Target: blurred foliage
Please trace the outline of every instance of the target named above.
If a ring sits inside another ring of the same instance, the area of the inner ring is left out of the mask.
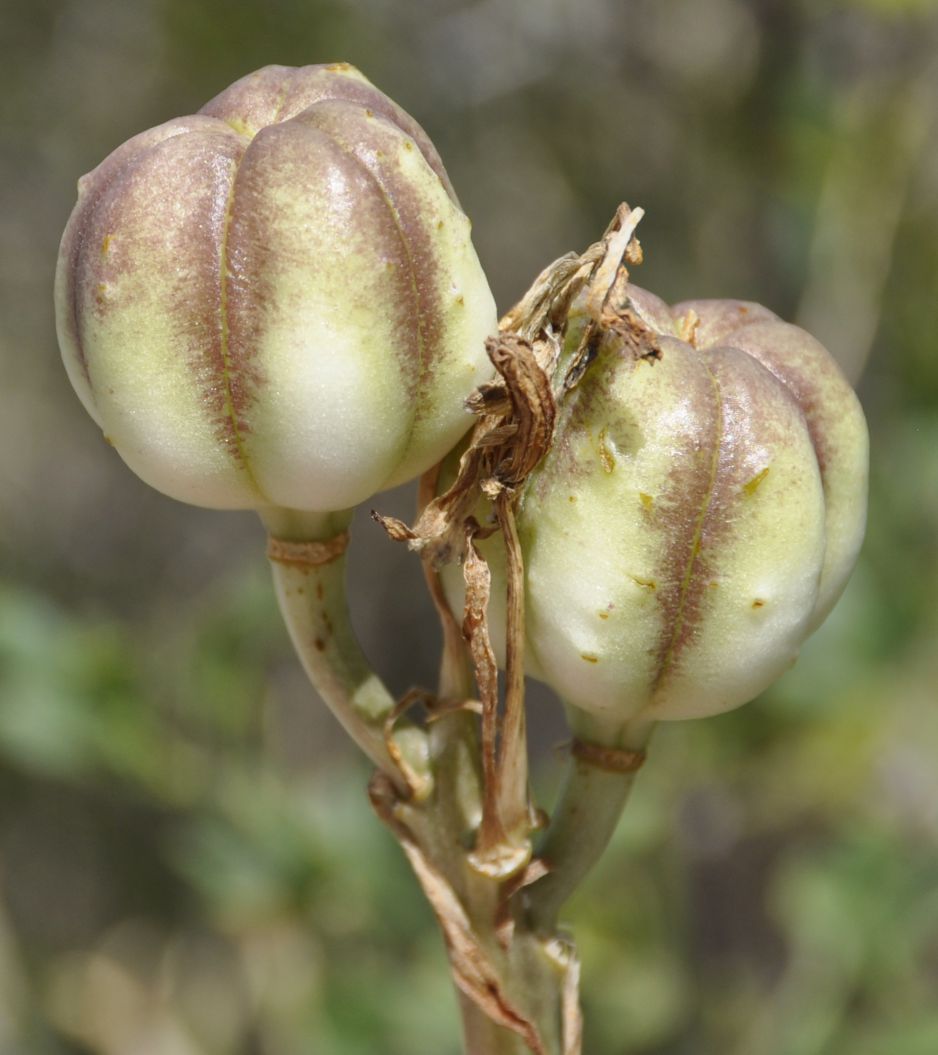
[[[818,332],[859,384],[873,437],[871,522],[862,561],[844,600],[789,674],[766,698],[729,716],[662,729],[611,852],[568,909],[583,956],[588,1055],[933,1055],[938,1049],[938,302],[938,9],[932,0],[582,0],[439,0],[270,0],[7,0],[1,9],[0,210],[0,798],[0,1055],[444,1055],[457,1052],[456,1008],[436,931],[395,845],[371,815],[363,791],[368,774],[305,685],[279,625],[252,518],[184,509],[146,490],[101,444],[63,378],[50,319],[50,272],[77,178],[131,133],[197,106],[236,77],[266,62],[354,61],[416,116],[435,138],[474,225],[476,243],[504,308],[554,256],[597,238],[621,197],[648,210],[641,233],[647,261],[637,279],[668,299],[729,294],[757,299]],[[437,637],[414,563],[363,520],[356,527],[355,614],[366,648],[396,690],[433,679]],[[549,802],[561,767],[550,746],[564,736],[555,708],[537,692],[532,707],[542,802]],[[410,493],[381,497],[382,509],[406,517]]]

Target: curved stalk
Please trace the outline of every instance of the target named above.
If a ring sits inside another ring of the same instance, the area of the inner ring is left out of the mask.
[[[426,737],[420,730],[402,721],[389,742],[386,731],[394,716],[396,702],[363,654],[352,627],[347,604],[345,543],[352,512],[317,514],[271,508],[260,514],[271,538],[269,552],[278,603],[294,646],[311,683],[352,738],[404,796],[428,791],[429,776]]]
[[[554,932],[560,909],[601,857],[614,833],[626,803],[653,727],[652,722],[632,723],[613,730],[583,716],[577,716],[574,725],[576,731],[583,734],[588,750],[580,755],[574,750],[569,761],[558,803],[536,855],[550,868],[549,873],[526,890],[524,896],[529,924],[538,933]],[[605,751],[611,756],[618,754],[625,764],[617,769],[605,767],[599,759]],[[634,755],[634,765],[628,765],[629,755]]]

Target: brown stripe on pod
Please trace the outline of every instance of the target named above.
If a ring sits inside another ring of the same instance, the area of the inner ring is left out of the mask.
[[[218,202],[212,218],[214,232],[217,324],[207,354],[199,364],[203,389],[211,400],[213,416],[217,424],[216,434],[225,444],[235,461],[245,469],[250,465],[248,446],[252,431],[250,412],[265,379],[258,352],[258,344],[264,321],[265,294],[263,259],[268,253],[262,235],[251,229],[254,173],[251,162],[251,149],[256,139],[233,160],[227,190]],[[249,245],[256,245],[261,252],[252,255]],[[250,472],[255,490],[260,491],[260,485]]]
[[[236,235],[239,210],[238,199],[242,185],[241,171],[246,153],[245,143],[229,137],[230,148],[218,153],[219,173],[226,173],[217,186],[210,222],[211,244],[204,247],[210,252],[214,269],[213,324],[211,341],[194,361],[195,372],[202,386],[203,397],[215,423],[217,437],[225,446],[232,458],[246,473],[256,491],[262,493],[250,464],[247,445],[252,430],[250,411],[264,382],[264,374],[257,357],[256,319],[248,326],[244,325],[243,303],[252,278],[239,266]]]
[[[176,345],[165,350],[167,355],[183,355],[197,385],[204,414],[210,419],[217,439],[250,478],[244,443],[250,428],[248,413],[261,379],[250,355],[229,342],[227,333],[225,240],[237,170],[245,149],[245,141],[221,122],[207,121],[201,129],[159,145],[122,170],[97,215],[99,237],[105,231],[113,232],[108,250],[96,268],[86,268],[85,280],[114,284],[119,293],[114,304],[106,300],[98,307],[105,322],[108,310],[119,311],[137,297],[156,297],[156,306],[171,323]]]
[[[89,388],[92,384],[82,331],[82,310],[84,305],[99,300],[93,293],[102,287],[104,263],[110,243],[105,241],[108,235],[108,223],[98,216],[104,202],[108,201],[116,181],[122,179],[150,151],[165,141],[202,125],[205,119],[197,118],[170,121],[141,133],[122,144],[89,173],[79,180],[79,197],[64,232],[59,251],[60,289],[64,298],[58,318],[60,343],[68,342]]]
[[[296,306],[287,301],[281,276],[294,266],[313,274],[316,286],[325,291],[336,285],[333,255],[360,255],[381,264],[380,280],[401,306],[394,318],[402,372],[416,381],[414,351],[420,339],[419,318],[407,251],[395,213],[374,173],[349,151],[315,125],[309,109],[291,121],[265,128],[252,140],[238,174],[235,202],[227,237],[229,347],[234,358],[243,363],[259,343],[263,329],[272,321],[291,316]],[[351,307],[366,307],[372,314],[371,290],[365,284],[335,288],[334,296]],[[299,219],[290,217],[282,205],[286,194],[293,200]],[[330,348],[308,349],[313,356],[329,356]]]
[[[670,473],[651,510],[646,511],[650,529],[661,536],[662,558],[655,577],[658,587],[655,595],[661,613],[661,629],[654,655],[654,672],[651,688],[652,697],[661,691],[695,637],[707,604],[706,584],[713,575],[715,549],[726,530],[726,516],[731,500],[729,481],[734,455],[731,439],[725,429],[722,386],[706,359],[678,342],[665,341],[664,356],[684,356],[681,379],[688,412],[679,425],[685,432],[675,436]]]
[[[266,135],[251,139],[239,158],[224,199],[218,206],[216,219],[217,245],[219,335],[224,331],[224,347],[217,346],[216,366],[225,370],[232,405],[247,409],[257,388],[263,383],[263,374],[258,358],[258,344],[271,298],[269,274],[274,262],[274,250],[265,237],[266,218],[258,201],[258,185],[264,186],[268,141]],[[298,185],[296,193],[302,193],[302,187]]]
[[[436,246],[439,235],[436,226],[438,218],[427,210],[423,188],[402,172],[398,160],[401,150],[412,149],[410,137],[384,119],[343,103],[323,103],[306,111],[302,117],[330,138],[339,150],[358,165],[369,177],[385,202],[388,224],[386,231],[400,245],[405,263],[404,274],[399,278],[402,295],[406,295],[397,322],[402,337],[398,351],[407,388],[416,401],[415,422],[425,410],[418,394],[426,390],[438,361],[444,333],[440,277]],[[411,318],[416,321],[416,332],[411,331]]]
[[[831,433],[840,425],[843,413],[855,412],[856,398],[854,392],[834,359],[820,342],[799,327],[778,320],[745,327],[730,334],[727,340],[760,362],[789,389],[804,413],[823,479],[835,446]]]
[[[701,450],[702,462],[711,457],[709,471],[693,457],[674,469],[669,490],[670,499],[661,515],[662,502],[656,503],[655,521],[668,533],[668,547],[659,578],[658,599],[666,613],[665,628],[659,648],[654,690],[660,692],[690,649],[715,597],[709,585],[719,580],[720,566],[733,559],[735,512],[747,495],[746,485],[766,470],[780,449],[794,441],[790,432],[792,412],[803,421],[795,401],[777,379],[754,359],[735,348],[721,347],[699,353],[701,363],[708,374],[714,399],[700,406],[705,430],[710,436],[709,447]],[[687,497],[683,509],[681,494]]]
[[[325,102],[329,100],[342,101],[385,120],[394,125],[412,140],[429,166],[436,174],[451,200],[458,206],[457,196],[437,151],[430,138],[416,120],[368,81],[354,79],[348,76],[338,76],[334,73],[328,73],[328,87],[317,101]]]
[[[391,122],[412,138],[427,162],[440,179],[451,199],[458,204],[455,193],[432,141],[414,119],[366,79],[356,68],[344,63],[300,67],[268,66],[242,78],[203,106],[199,112],[213,116],[255,133],[265,126],[291,119],[309,107],[323,102],[338,101],[369,111]]]

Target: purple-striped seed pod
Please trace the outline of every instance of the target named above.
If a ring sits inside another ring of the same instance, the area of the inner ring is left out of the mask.
[[[553,446],[525,485],[518,504],[517,525],[525,568],[527,668],[567,702],[575,729],[584,714],[593,738],[635,719],[641,722],[698,717],[726,711],[753,699],[790,666],[804,640],[823,621],[841,594],[856,560],[865,528],[868,450],[867,428],[858,400],[832,357],[812,336],[756,304],[728,300],[690,301],[672,308],[653,295],[629,286],[631,306],[655,335],[660,357],[644,357],[612,330],[604,331],[595,359],[579,383],[560,402]],[[585,323],[580,300],[567,322],[566,349],[576,349]],[[497,583],[504,556],[498,541],[482,544]],[[496,647],[504,638],[502,605],[493,600],[490,615]],[[455,574],[447,573],[453,604],[461,603]]]
[[[79,183],[79,198],[62,240],[56,279],[57,328],[67,372],[83,404],[130,467],[149,484],[180,500],[216,508],[285,507],[319,512],[347,508],[420,473],[444,455],[471,423],[462,400],[490,371],[483,340],[497,326],[494,304],[463,214],[435,149],[417,124],[351,66],[341,64],[299,68],[267,67],[238,81],[191,116],[170,121],[128,140]]]

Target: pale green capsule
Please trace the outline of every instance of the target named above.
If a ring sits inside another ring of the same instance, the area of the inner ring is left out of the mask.
[[[592,367],[560,404],[553,447],[523,487],[516,518],[526,571],[527,660],[529,672],[548,683],[571,706],[615,722],[691,718],[725,711],[753,699],[792,664],[805,638],[822,621],[842,592],[857,557],[865,526],[868,448],[866,424],[855,394],[826,350],[811,336],[756,305],[732,301],[696,301],[670,308],[657,298],[631,286],[632,305],[659,336],[660,359],[638,357],[617,334],[606,332]],[[495,642],[503,641],[501,605],[495,602],[490,612]],[[499,581],[503,556],[490,541],[485,549]],[[568,346],[576,346],[582,326],[574,311],[567,333]],[[447,575],[454,605],[461,604],[455,576]]]
[[[238,81],[193,116],[174,120],[132,138],[79,183],[79,198],[63,237],[56,279],[57,327],[65,365],[81,401],[129,466],[148,483],[177,499],[217,508],[287,507],[315,511],[344,509],[422,472],[445,454],[471,423],[462,399],[490,373],[483,339],[496,328],[495,305],[471,242],[469,228],[434,148],[417,124],[351,66],[267,67]]]

